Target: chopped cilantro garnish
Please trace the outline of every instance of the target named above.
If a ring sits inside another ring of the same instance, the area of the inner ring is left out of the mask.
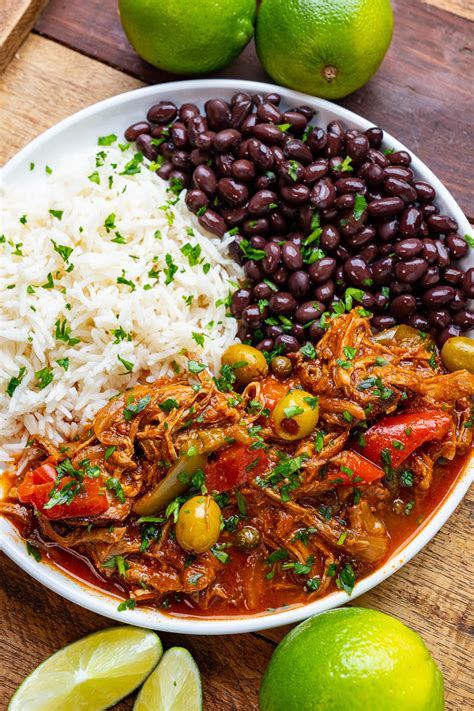
[[[12,397],[16,389],[21,383],[23,379],[26,372],[26,367],[22,366],[19,370],[18,375],[12,377],[9,381],[7,385],[6,392],[9,397]]]

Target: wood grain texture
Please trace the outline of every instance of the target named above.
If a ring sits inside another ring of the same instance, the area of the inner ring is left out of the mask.
[[[474,708],[473,665],[474,651],[472,609],[472,581],[474,577],[473,543],[470,534],[474,510],[474,495],[472,491],[436,538],[409,564],[375,590],[354,602],[393,614],[422,635],[444,672],[446,688],[446,711],[464,711]],[[69,49],[37,36],[31,36],[20,51],[20,57],[12,62],[5,73],[0,120],[0,164],[31,139],[62,118],[95,101],[140,85],[138,81]],[[40,661],[62,646],[90,632],[111,625],[110,621],[74,606],[32,580],[4,556],[0,556],[0,618],[2,622],[0,640],[0,709],[4,708],[17,685]],[[163,635],[165,646],[181,644],[190,649],[200,666],[203,676],[206,709],[218,711],[256,711],[259,680],[277,641],[281,639],[285,631],[280,629],[259,634],[217,638]],[[116,711],[130,710],[133,701],[129,698],[116,707]],[[445,175],[447,186],[456,193],[455,185]],[[441,116],[438,121],[443,131],[445,117]],[[424,44],[418,49],[425,52]]]
[[[30,31],[39,14],[46,4],[48,0],[2,0],[0,7],[0,73],[2,73],[8,64],[17,49]]]
[[[474,53],[472,49],[472,26],[466,20],[416,0],[392,0],[395,16],[395,30],[392,45],[378,73],[365,87],[339,102],[382,127],[403,142],[431,167],[441,180],[447,183],[466,214],[474,218],[474,199],[470,161],[465,159],[474,146],[474,113],[472,109],[472,78],[474,74]],[[127,42],[120,25],[116,0],[84,0],[80,3],[66,3],[62,0],[51,0],[48,6],[35,25],[38,32],[149,83],[160,83],[180,78],[156,69],[139,58]],[[235,62],[212,76],[271,81],[259,63],[252,42]]]
[[[423,0],[424,2],[455,14],[461,17],[474,21],[474,3],[470,0]]]

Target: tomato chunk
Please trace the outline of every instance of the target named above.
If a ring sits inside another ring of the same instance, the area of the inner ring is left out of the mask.
[[[59,504],[47,508],[50,501],[57,475],[56,467],[48,463],[41,466],[27,473],[18,489],[18,497],[21,502],[31,504],[47,518],[51,520],[99,515],[108,509],[108,501],[101,480],[96,478],[92,479],[85,476],[80,487],[80,492],[75,495],[69,503]],[[72,477],[62,477],[59,482],[57,488],[59,493],[66,487],[79,487],[79,482]]]
[[[235,443],[224,449],[220,452],[215,460],[207,464],[205,471],[207,490],[222,492],[238,487],[246,482],[250,475],[254,476],[262,473],[268,464],[268,460],[266,454],[260,449],[252,450],[246,445],[239,443]]]
[[[279,400],[285,396],[290,391],[290,383],[286,382],[282,382],[272,377],[268,377],[260,381],[261,389],[265,403],[265,407],[272,411]]]
[[[384,470],[356,452],[351,450],[341,452],[341,463],[339,471],[329,473],[328,479],[337,482],[344,486],[354,486],[362,484],[370,484],[384,476]]]
[[[395,468],[404,462],[415,450],[428,441],[440,440],[446,435],[452,422],[451,416],[441,410],[428,411],[409,413],[386,417],[368,429],[364,435],[365,446],[360,450],[365,457],[378,464],[384,464],[384,451],[389,452],[392,464]]]

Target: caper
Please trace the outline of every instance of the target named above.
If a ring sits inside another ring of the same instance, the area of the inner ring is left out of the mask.
[[[208,551],[218,541],[222,518],[220,508],[211,496],[203,496],[199,495],[191,498],[181,506],[175,528],[176,539],[180,546],[185,550],[198,554]]]
[[[259,545],[260,541],[260,534],[258,530],[250,526],[245,526],[235,534],[234,539],[234,545],[241,550],[251,550],[255,548]]]
[[[279,355],[274,357],[271,362],[271,368],[274,374],[278,377],[283,379],[287,377],[291,374],[292,370],[292,365],[291,361],[288,357]]]
[[[222,356],[222,364],[231,366],[235,375],[237,385],[244,386],[253,381],[265,377],[268,373],[268,363],[260,350],[244,344],[233,344],[226,349]]]
[[[441,358],[447,370],[452,371],[464,369],[468,370],[470,373],[474,373],[474,340],[467,337],[456,336],[448,339],[444,344],[441,351]]]
[[[314,430],[319,418],[318,398],[307,391],[296,389],[291,391],[277,402],[271,416],[271,423],[275,432],[281,439],[288,440],[296,440],[304,438]]]

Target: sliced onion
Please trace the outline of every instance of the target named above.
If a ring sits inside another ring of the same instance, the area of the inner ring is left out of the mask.
[[[207,460],[206,456],[202,454],[197,454],[190,457],[185,455],[180,457],[167,473],[165,477],[155,486],[155,488],[135,501],[132,510],[142,516],[152,515],[166,508],[169,503],[180,494],[184,492],[188,485],[186,482],[183,482],[178,478],[180,474],[186,474],[190,477],[196,470],[205,468]]]

